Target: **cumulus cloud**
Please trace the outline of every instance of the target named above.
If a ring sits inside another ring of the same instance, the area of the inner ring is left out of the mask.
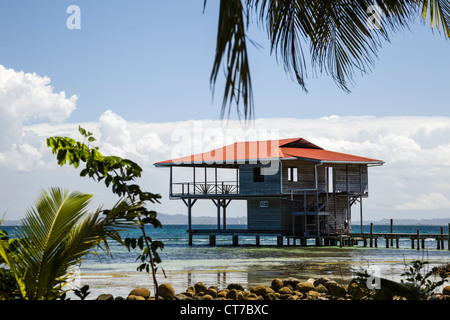
[[[33,131],[23,131],[23,125],[33,122],[65,122],[76,107],[77,96],[66,97],[65,92],[56,93],[50,85],[50,78],[47,77],[6,68],[0,64],[0,125],[2,129],[2,133],[0,136],[0,166],[4,166],[18,170],[25,171],[32,170],[36,165],[40,163],[42,156],[39,150],[41,147],[41,141]]]
[[[425,195],[419,195],[416,200],[397,205],[396,204],[395,209],[400,210],[433,210],[446,209],[450,209],[450,200],[441,193],[435,192],[424,194]]]
[[[167,198],[168,186],[168,170],[153,167],[155,162],[199,152],[205,152],[236,141],[302,137],[326,149],[380,159],[386,161],[382,167],[369,169],[369,198],[364,200],[365,219],[370,218],[418,217],[426,211],[428,217],[446,217],[450,208],[450,200],[444,190],[450,190],[450,139],[441,135],[450,131],[450,117],[376,117],[370,116],[350,117],[331,116],[326,118],[308,119],[258,119],[248,128],[243,128],[238,121],[231,121],[225,124],[220,121],[208,120],[192,120],[177,122],[156,123],[148,122],[131,122],[111,110],[107,110],[94,122],[80,124],[86,129],[92,132],[98,139],[95,143],[103,154],[113,154],[132,159],[142,166],[147,179],[143,184],[149,191],[160,193]],[[69,136],[80,140],[77,130],[78,124],[63,123],[57,124],[40,123],[22,126],[20,142],[10,155],[6,152],[0,153],[0,163],[6,162],[8,157],[14,157],[19,160],[11,164],[18,170],[33,170],[35,161],[58,174],[62,169],[54,165],[56,161],[45,146],[45,138],[55,135]],[[166,200],[159,209],[164,212],[184,212],[182,204],[175,208],[178,202]],[[72,179],[81,179],[75,173]]]

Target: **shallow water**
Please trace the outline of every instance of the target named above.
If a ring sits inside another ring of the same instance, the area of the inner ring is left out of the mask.
[[[260,284],[270,284],[274,278],[280,278],[295,277],[304,281],[322,276],[326,276],[343,284],[347,284],[359,272],[372,268],[378,268],[379,276],[393,280],[400,280],[406,265],[415,260],[429,261],[428,269],[446,263],[450,262],[450,253],[446,250],[420,250],[353,247],[349,248],[325,247],[277,247],[273,246],[255,247],[236,247],[226,246],[218,247],[198,246],[186,246],[181,249],[182,253],[177,256],[175,252],[179,252],[180,248],[175,249],[168,247],[162,257],[163,261],[159,266],[158,283],[170,283],[178,293],[201,280],[208,286],[216,286],[223,288],[232,283],[239,283],[247,287]],[[143,272],[135,272],[138,263],[114,263],[114,258],[106,262],[106,258],[102,258],[96,264],[93,260],[81,266],[79,284],[88,284],[93,296],[103,293],[126,296],[134,287],[146,287],[152,290],[153,286],[150,275]]]
[[[422,260],[430,262],[427,269],[450,262],[450,250],[436,250],[436,242],[430,239],[426,241],[426,250],[410,249],[410,240],[400,241],[400,248],[385,248],[384,240],[379,240],[377,248],[357,246],[349,247],[315,247],[311,241],[308,247],[292,246],[276,246],[276,237],[261,237],[261,246],[255,246],[255,237],[239,237],[239,247],[231,247],[231,237],[217,237],[215,246],[208,246],[208,237],[194,237],[194,245],[189,247],[186,226],[168,225],[159,230],[150,229],[149,234],[153,239],[162,241],[166,246],[160,253],[163,262],[158,265],[158,283],[170,283],[178,293],[201,280],[208,286],[226,287],[229,283],[239,283],[247,287],[259,284],[268,285],[275,278],[295,277],[301,280],[326,276],[345,285],[359,272],[372,268],[378,268],[379,276],[393,280],[400,280],[406,265],[414,260]],[[130,291],[137,287],[147,287],[154,293],[151,274],[135,271],[140,262],[135,260],[140,252],[136,250],[129,252],[119,243],[111,242],[110,246],[111,256],[100,250],[97,255],[88,255],[81,265],[72,284],[74,288],[89,285],[91,294],[87,298],[91,299],[103,293],[110,293],[116,296],[127,296]],[[440,233],[440,226],[398,226],[394,231],[403,233],[407,232],[414,233],[419,228],[421,233]],[[374,232],[389,232],[389,226],[375,226]],[[133,231],[123,237],[139,237],[139,231]],[[73,298],[73,293],[69,292],[68,296]],[[229,226],[235,228],[245,226]],[[10,226],[8,232],[12,232]]]

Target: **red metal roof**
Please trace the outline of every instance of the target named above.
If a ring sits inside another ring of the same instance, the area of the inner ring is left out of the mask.
[[[326,150],[302,138],[259,141],[253,141],[239,142],[207,152],[155,163],[155,166],[190,165],[213,164],[231,164],[242,163],[245,161],[252,161],[301,159],[309,161],[320,162],[364,163],[369,164],[383,164],[382,160],[373,159],[364,157]]]

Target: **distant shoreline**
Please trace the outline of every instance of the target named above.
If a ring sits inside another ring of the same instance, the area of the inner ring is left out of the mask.
[[[436,219],[393,219],[393,224],[398,226],[401,225],[445,226],[450,223],[450,218],[440,218]],[[172,214],[158,213],[158,218],[163,225],[183,225],[187,224],[187,215],[181,214]],[[200,217],[192,216],[192,223],[196,225],[213,225],[217,224],[217,217],[201,216]],[[243,216],[244,217],[227,217],[227,224],[232,225],[247,225],[247,217]],[[369,225],[371,222],[375,225],[390,225],[390,219],[385,218],[377,221],[370,221],[372,220],[363,221],[363,225]],[[21,224],[21,220],[6,220],[0,225],[5,226],[16,226]],[[360,225],[360,221],[352,221],[352,226],[355,227]]]

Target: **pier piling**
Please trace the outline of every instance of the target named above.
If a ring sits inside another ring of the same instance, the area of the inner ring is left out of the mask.
[[[436,241],[436,250],[450,250],[450,223],[448,227],[449,234],[444,233],[444,227],[440,227],[439,233],[421,233],[419,229],[411,233],[373,233],[373,223],[371,223],[369,233],[356,233],[344,234],[341,229],[338,234],[317,237],[313,236],[305,237],[300,235],[296,236],[283,234],[275,231],[265,230],[231,229],[187,229],[189,246],[193,244],[193,237],[197,235],[209,236],[209,246],[216,246],[216,236],[231,236],[232,246],[239,246],[238,236],[255,236],[255,246],[260,246],[261,240],[261,236],[267,236],[276,239],[276,246],[284,246],[284,237],[288,246],[297,246],[297,239],[300,246],[306,247],[311,239],[316,247],[328,246],[339,246],[339,247],[360,245],[378,248],[378,238],[385,240],[385,248],[400,248],[400,239],[410,239],[411,243],[411,249],[422,250],[426,249],[426,239],[432,239]],[[393,231],[392,223],[390,231]],[[358,243],[362,240],[362,244]]]

